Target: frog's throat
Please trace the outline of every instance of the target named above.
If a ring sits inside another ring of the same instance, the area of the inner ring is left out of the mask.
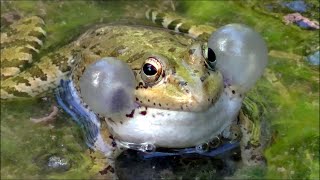
[[[130,116],[110,120],[110,118],[105,119],[107,123],[109,131],[113,134],[115,138],[125,142],[138,143],[146,143],[153,144],[158,147],[175,148],[179,148],[192,147],[205,142],[220,134],[225,128],[229,126],[236,117],[240,109],[242,101],[242,98],[236,97],[231,97],[225,90],[215,104],[206,111],[200,112],[175,111],[162,109],[141,107],[138,108],[130,114]]]

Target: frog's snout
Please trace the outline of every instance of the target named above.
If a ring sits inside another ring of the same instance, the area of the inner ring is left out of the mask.
[[[260,77],[263,73],[268,61],[268,53],[266,44],[261,36],[256,32],[252,29],[247,26],[239,24],[230,24],[222,27],[212,34],[209,39],[208,46],[210,48],[215,52],[217,60],[217,68],[223,75],[224,80],[231,83],[231,85],[239,86],[243,93],[249,90]]]

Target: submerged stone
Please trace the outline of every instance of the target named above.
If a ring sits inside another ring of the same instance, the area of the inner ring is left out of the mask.
[[[306,3],[304,2],[306,1],[301,0],[298,0],[294,1],[281,3],[283,4],[281,5],[293,11],[298,12],[306,12],[308,9],[308,7]]]
[[[63,157],[58,156],[56,155],[52,155],[54,156],[50,156],[47,161],[47,170],[52,171],[61,172],[66,171],[70,169],[70,165],[69,160]]]
[[[320,65],[320,51],[316,51],[316,52],[308,56],[307,57],[307,61],[312,65]]]

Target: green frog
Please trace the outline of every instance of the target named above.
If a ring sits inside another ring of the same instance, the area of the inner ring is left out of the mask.
[[[248,27],[240,24],[230,24],[217,29],[207,26],[197,26],[163,13],[152,10],[147,10],[146,17],[164,28],[127,25],[104,25],[91,28],[74,41],[57,50],[41,57],[38,62],[32,63],[34,56],[38,53],[46,35],[43,20],[38,17],[31,17],[22,19],[10,26],[7,31],[1,33],[1,99],[10,99],[37,97],[41,96],[51,89],[57,89],[58,103],[85,129],[87,144],[98,153],[103,153],[106,168],[100,172],[104,177],[117,178],[113,164],[117,156],[124,150],[128,148],[145,152],[154,151],[159,148],[178,149],[194,147],[203,153],[210,149],[218,148],[224,138],[231,142],[240,141],[242,161],[247,165],[254,165],[265,164],[259,140],[259,129],[241,109],[242,103],[246,93],[262,75],[267,63],[267,48],[260,35]]]

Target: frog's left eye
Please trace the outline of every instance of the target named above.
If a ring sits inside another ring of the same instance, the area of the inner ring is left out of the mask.
[[[203,54],[204,59],[205,57],[205,62],[207,65],[209,69],[214,70],[215,70],[216,62],[216,56],[214,51],[205,44],[205,46],[204,44],[202,48]]]
[[[144,82],[149,85],[152,85],[160,80],[160,78],[163,72],[162,64],[155,58],[153,57],[149,57],[144,63],[141,70],[141,77]]]

